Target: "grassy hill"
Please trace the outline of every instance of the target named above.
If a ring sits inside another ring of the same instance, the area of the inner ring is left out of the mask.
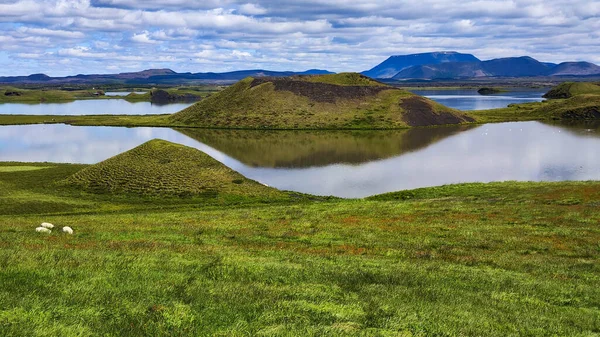
[[[594,83],[584,82],[565,82],[553,88],[543,96],[544,98],[555,99],[562,99],[584,94],[600,94],[600,85]]]
[[[356,73],[342,73],[329,75],[297,76],[282,78],[247,78],[212,96],[170,117],[172,124],[199,127],[236,128],[303,129],[373,129],[454,124],[474,121],[457,110],[451,109],[420,96],[378,82]]]
[[[154,196],[215,196],[219,194],[259,197],[275,197],[283,193],[246,178],[207,155],[198,150],[192,148],[162,140],[157,139],[145,143],[131,150],[94,165],[85,168],[66,179],[65,184],[78,187],[93,193],[108,193],[131,194]]]

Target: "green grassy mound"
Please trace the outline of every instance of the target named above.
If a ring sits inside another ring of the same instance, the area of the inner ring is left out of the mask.
[[[587,94],[600,94],[600,85],[592,83],[580,82],[565,82],[553,88],[543,96],[544,98],[555,99],[560,99],[573,97],[578,95]]]
[[[171,124],[199,127],[271,129],[378,129],[451,124],[457,124],[474,121],[460,112],[400,89],[377,82],[359,74],[345,73],[344,74],[309,76],[298,76],[283,78],[247,78],[208,98],[170,117]]]
[[[554,119],[570,119],[579,120],[596,119],[600,118],[600,95],[585,94],[581,94],[564,100],[554,101],[549,104],[542,105],[538,110],[538,114],[549,116]]]
[[[277,195],[282,193],[246,178],[205,154],[195,149],[166,141],[157,139],[145,143],[131,150],[94,165],[85,168],[66,179],[65,184],[78,187],[93,193],[107,193],[130,194],[157,196],[187,196],[224,194],[228,195],[259,196]]]

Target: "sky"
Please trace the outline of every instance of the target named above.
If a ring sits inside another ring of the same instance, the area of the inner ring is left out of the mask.
[[[28,75],[34,73],[44,73],[51,76],[128,72],[154,68],[169,68],[178,72],[220,72],[247,69],[256,69],[301,71],[314,68],[335,71],[361,71],[370,69],[390,56],[433,51],[456,51],[473,54],[483,60],[494,58],[529,55],[543,62],[587,61],[600,64],[600,0],[518,0],[506,1],[466,0],[458,1],[430,0],[407,1],[403,0],[265,0],[261,1],[239,0],[0,0],[0,76]]]

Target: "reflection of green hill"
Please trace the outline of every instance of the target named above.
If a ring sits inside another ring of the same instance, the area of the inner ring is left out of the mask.
[[[255,167],[292,167],[296,168],[322,166],[339,163],[356,164],[398,156],[405,153],[418,150],[474,126],[456,126],[454,127],[424,128],[387,131],[277,131],[235,130],[180,129],[176,130],[200,142],[216,149],[238,160],[247,165]]]
[[[600,137],[600,120],[590,120],[576,121],[562,120],[558,122],[550,121],[552,122],[543,122],[544,124],[552,126],[560,129],[572,134],[579,136]]]

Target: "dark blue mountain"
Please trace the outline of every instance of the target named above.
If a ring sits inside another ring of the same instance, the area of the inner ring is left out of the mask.
[[[566,62],[558,65],[551,63],[542,63],[530,57],[525,56],[519,57],[502,58],[476,62],[451,62],[439,64],[433,64],[413,66],[403,70],[392,78],[397,80],[416,79],[460,79],[490,77],[533,77],[556,76],[583,76],[600,75],[600,67],[594,64],[585,62]]]
[[[554,76],[581,76],[600,75],[600,66],[587,62],[563,62],[552,68],[549,75]]]
[[[471,54],[464,54],[452,51],[443,52],[435,52],[415,54],[405,55],[400,55],[392,56],[380,64],[373,68],[362,73],[363,74],[372,78],[391,78],[404,69],[414,66],[440,64],[448,62],[477,62],[481,61]]]
[[[79,75],[63,77],[52,77],[42,74],[37,74],[26,76],[0,77],[0,83],[13,83],[11,84],[26,83],[67,84],[110,84],[114,83],[119,84],[173,84],[198,83],[228,83],[240,80],[249,76],[258,77],[268,76],[271,77],[283,77],[297,75],[307,75],[328,74],[332,73],[325,70],[313,69],[302,72],[257,70],[246,70],[221,73],[178,73],[168,69],[150,69],[145,71],[115,74]]]

